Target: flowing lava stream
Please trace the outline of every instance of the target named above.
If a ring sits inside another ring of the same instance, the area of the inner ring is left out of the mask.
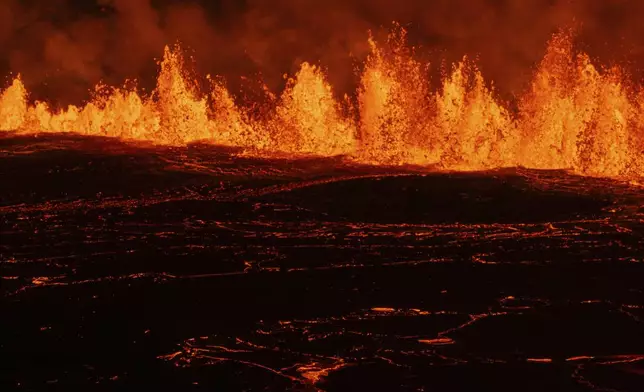
[[[166,48],[155,92],[144,97],[134,89],[97,87],[96,97],[82,107],[71,106],[55,113],[45,102],[30,103],[25,86],[18,76],[0,95],[0,129],[20,133],[65,132],[150,141],[157,144],[182,145],[196,141],[244,148],[246,153],[264,155],[273,153],[312,154],[324,156],[345,155],[356,161],[371,164],[399,165],[403,164],[430,165],[449,170],[477,170],[513,166],[543,169],[569,169],[584,175],[635,178],[644,176],[644,88],[631,88],[617,68],[601,71],[592,64],[588,56],[573,50],[571,34],[559,33],[553,37],[528,91],[519,100],[518,110],[512,111],[499,102],[475,65],[466,58],[452,67],[451,73],[445,76],[438,91],[432,91],[426,65],[414,59],[414,49],[406,46],[406,32],[397,26],[383,46],[370,39],[371,52],[360,77],[360,85],[355,97],[337,101],[322,69],[305,62],[283,92],[262,115],[253,115],[250,109],[239,106],[221,81],[209,77],[210,89],[205,95],[188,76],[179,48]]]

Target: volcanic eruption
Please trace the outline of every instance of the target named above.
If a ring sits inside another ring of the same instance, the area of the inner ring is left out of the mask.
[[[95,0],[2,0],[0,4],[0,73],[9,76],[0,87],[0,342],[0,391],[102,390],[216,391],[576,391],[644,391],[644,96],[642,0],[585,1],[569,0]]]
[[[267,156],[272,153],[309,154],[321,156],[343,155],[356,162],[390,165],[418,165],[450,170],[475,170],[519,166],[538,169],[570,169],[579,174],[614,177],[639,177],[643,175],[644,89],[629,84],[618,67],[603,69],[594,66],[588,55],[574,50],[571,31],[558,32],[548,43],[545,56],[535,72],[529,90],[518,97],[516,110],[499,99],[474,62],[467,57],[450,67],[436,89],[432,88],[427,65],[414,58],[418,48],[408,47],[405,29],[395,24],[388,38],[383,44],[369,38],[370,55],[358,72],[359,89],[353,94],[337,99],[322,67],[304,62],[294,76],[288,78],[285,89],[277,96],[273,94],[257,104],[266,108],[258,115],[238,104],[221,77],[206,77],[201,84],[187,66],[179,46],[165,47],[155,90],[148,95],[131,88],[98,85],[90,102],[53,111],[47,102],[32,102],[19,75],[0,95],[0,129],[21,133],[70,132],[86,135],[105,136],[179,146],[196,141],[244,148],[247,154]]]

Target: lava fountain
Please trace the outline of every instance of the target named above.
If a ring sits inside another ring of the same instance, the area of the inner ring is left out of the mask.
[[[243,148],[250,154],[310,154],[324,156],[343,155],[358,162],[391,165],[429,165],[447,170],[478,170],[511,166],[521,166],[540,169],[570,169],[579,174],[614,177],[644,177],[644,89],[630,86],[618,68],[598,69],[586,54],[574,51],[570,32],[562,32],[554,35],[527,91],[519,99],[518,109],[510,110],[508,105],[500,101],[475,64],[466,57],[444,75],[437,91],[432,90],[427,65],[417,61],[416,48],[408,47],[405,30],[396,26],[385,43],[369,38],[371,52],[360,72],[358,89],[354,96],[336,99],[323,69],[305,62],[289,80],[281,95],[273,97],[262,116],[252,115],[250,109],[237,104],[222,78],[207,76],[209,91],[205,91],[188,70],[179,47],[166,47],[154,92],[145,96],[135,89],[98,86],[88,104],[55,111],[45,102],[31,102],[27,90],[19,75],[0,94],[0,129],[20,133],[65,132],[149,141],[157,144],[182,145],[197,141]]]

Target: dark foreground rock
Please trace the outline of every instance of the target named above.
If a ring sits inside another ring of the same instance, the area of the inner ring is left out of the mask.
[[[443,391],[644,390],[644,191],[616,181],[578,177],[567,173],[510,169],[481,173],[432,173],[416,168],[378,168],[355,165],[342,159],[254,159],[237,157],[233,151],[207,146],[172,149],[132,146],[109,140],[53,136],[0,138],[0,266],[2,330],[0,334],[0,390],[139,390],[143,387],[173,391],[208,390]]]

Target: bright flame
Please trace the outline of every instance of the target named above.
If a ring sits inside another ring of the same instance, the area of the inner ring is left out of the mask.
[[[361,159],[373,163],[400,164],[404,163],[423,164],[437,163],[440,153],[440,146],[434,134],[431,118],[434,111],[430,97],[430,88],[423,65],[413,59],[413,52],[405,47],[405,34],[403,30],[397,30],[389,38],[386,50],[379,48],[373,39],[368,40],[372,51],[362,75],[358,98],[360,113],[360,125],[359,148],[356,155]]]
[[[437,108],[436,123],[443,138],[443,149],[442,161],[449,167],[461,168],[465,170],[472,170],[515,165],[516,131],[516,125],[505,108],[496,102],[490,90],[486,87],[481,73],[465,59],[454,68],[453,72],[444,82],[442,91],[436,95]]]
[[[355,125],[341,114],[341,107],[334,99],[331,87],[326,81],[324,76],[320,69],[307,63],[303,63],[295,78],[288,81],[287,87],[276,110],[276,118],[272,124],[276,138],[276,147],[290,152],[329,155],[349,154],[354,150],[355,138]]]
[[[82,107],[71,106],[55,112],[44,102],[29,102],[26,88],[19,75],[0,95],[0,129],[24,133],[65,132],[149,141],[159,144],[182,145],[196,141],[245,148],[247,153],[264,155],[276,152],[291,154],[345,155],[356,161],[374,164],[405,164],[432,165],[451,170],[476,170],[518,165],[544,169],[567,168],[581,174],[599,176],[644,177],[644,89],[633,91],[625,82],[618,69],[598,70],[586,54],[574,52],[570,33],[560,33],[554,36],[527,92],[519,101],[519,110],[513,112],[495,98],[494,92],[475,65],[466,58],[453,66],[437,91],[432,91],[426,65],[415,59],[415,49],[407,47],[405,31],[399,27],[394,29],[385,45],[379,45],[370,38],[371,53],[360,76],[360,86],[354,98],[336,99],[322,69],[304,62],[296,75],[288,79],[285,91],[270,102],[273,108],[258,118],[237,104],[221,79],[208,77],[209,92],[205,93],[189,75],[179,48],[165,48],[156,89],[148,96],[143,96],[134,89],[98,86],[94,98]]]
[[[600,73],[585,54],[573,55],[570,35],[558,34],[552,39],[545,57],[536,75],[530,93],[523,99],[520,126],[524,133],[523,164],[530,167],[543,168],[570,168],[581,173],[603,176],[615,176],[627,174],[629,168],[638,154],[629,134],[641,132],[634,122],[636,113],[621,79],[618,70],[614,69],[604,74]]]
[[[22,127],[27,117],[28,108],[27,101],[27,91],[19,75],[13,82],[11,86],[0,94],[0,129],[5,130],[16,130]]]

